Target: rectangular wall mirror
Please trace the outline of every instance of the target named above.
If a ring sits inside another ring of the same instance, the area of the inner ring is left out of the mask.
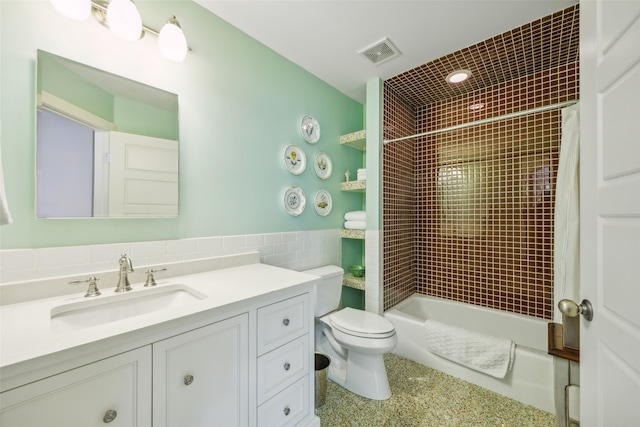
[[[159,89],[42,51],[38,51],[37,64],[36,211],[37,218],[136,217],[178,217],[178,158],[179,154],[178,133],[178,96]]]

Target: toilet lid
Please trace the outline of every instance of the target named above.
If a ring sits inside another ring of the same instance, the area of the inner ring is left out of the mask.
[[[379,315],[372,313],[347,307],[331,315],[331,321],[333,326],[342,331],[349,334],[355,334],[371,336],[379,335],[380,337],[389,336],[395,332],[393,324],[385,318]]]

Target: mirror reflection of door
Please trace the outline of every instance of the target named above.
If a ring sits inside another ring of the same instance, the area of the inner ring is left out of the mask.
[[[41,218],[131,217],[178,217],[178,96],[159,89],[42,51],[38,51],[36,98],[37,120],[36,163],[36,217]]]
[[[36,210],[38,218],[113,217],[164,217],[178,215],[178,141],[113,131],[101,131],[46,110],[40,110],[38,114],[37,151],[37,183]]]
[[[36,207],[37,217],[41,218],[56,217],[93,217],[94,173],[94,132],[91,128],[48,111],[43,110],[38,112],[37,171],[37,194]]]

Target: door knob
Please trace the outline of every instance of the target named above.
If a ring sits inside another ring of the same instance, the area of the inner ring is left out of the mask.
[[[585,320],[590,321],[593,319],[593,309],[592,305],[588,299],[583,299],[580,305],[573,301],[568,299],[563,299],[558,303],[558,307],[561,313],[569,317],[575,317],[581,314],[584,316]]]

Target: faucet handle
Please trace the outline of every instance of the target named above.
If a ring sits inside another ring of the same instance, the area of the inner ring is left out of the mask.
[[[168,270],[165,268],[161,268],[163,269],[158,269],[156,270],[150,269],[146,271],[147,275],[147,277],[144,286],[145,287],[155,286],[157,284],[154,277],[154,273]]]
[[[119,260],[119,264],[121,268],[125,267],[128,272],[133,272],[134,270],[133,268],[131,259],[128,257],[126,253],[122,253],[120,258]]]
[[[85,295],[85,297],[92,297],[101,295],[101,293],[98,288],[96,282],[101,279],[94,276],[93,276],[88,279],[84,280],[77,280],[69,282],[69,284],[73,285],[85,283],[88,283],[89,285],[88,289]]]

